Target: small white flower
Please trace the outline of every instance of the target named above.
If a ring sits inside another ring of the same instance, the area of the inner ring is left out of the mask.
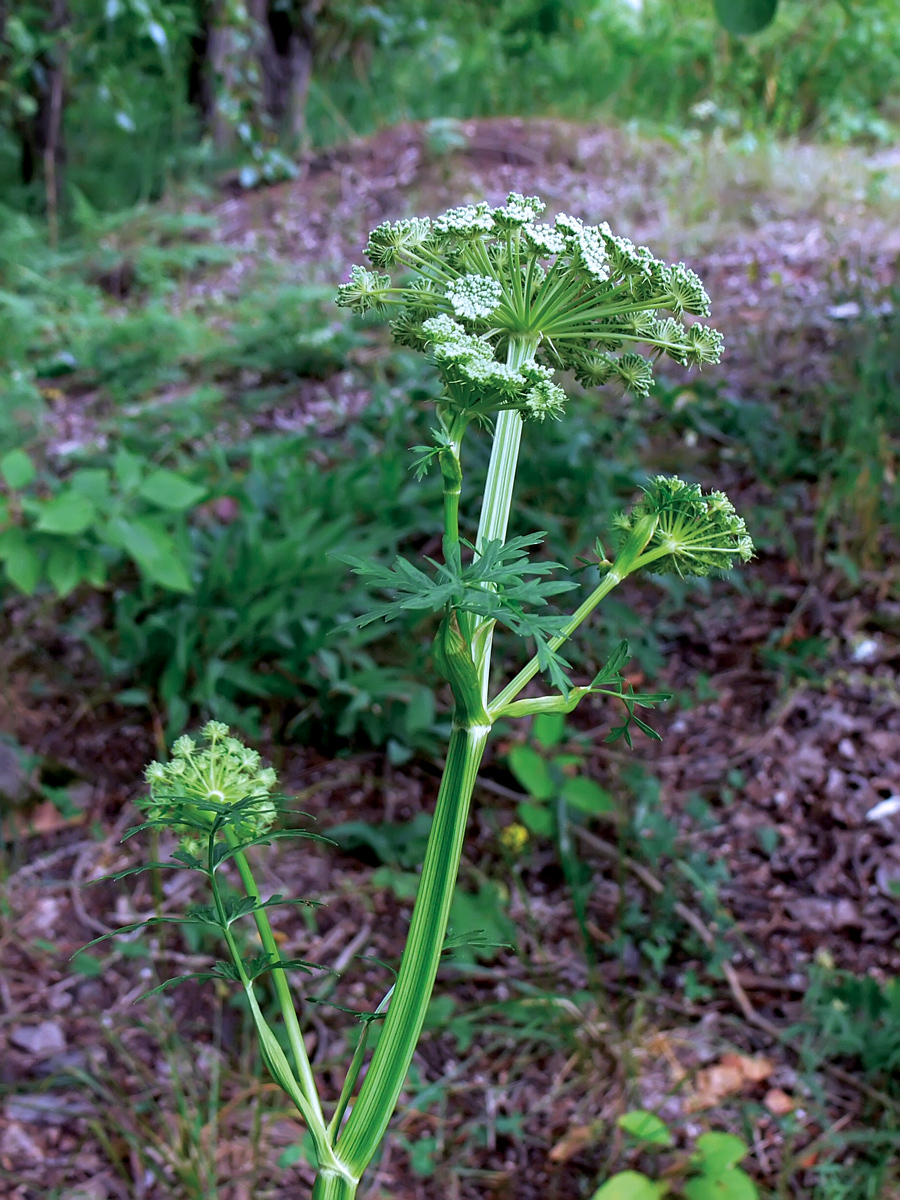
[[[457,207],[449,210],[433,221],[432,228],[435,233],[460,237],[474,237],[491,232],[493,228],[492,208],[485,202],[479,204]]]
[[[525,226],[522,231],[522,236],[524,243],[537,253],[546,256],[561,254],[565,249],[565,239],[559,230],[550,225],[541,223]]]
[[[498,281],[488,276],[468,274],[457,279],[447,287],[446,295],[457,315],[464,318],[475,319],[488,317],[496,310],[502,298],[502,288]]]

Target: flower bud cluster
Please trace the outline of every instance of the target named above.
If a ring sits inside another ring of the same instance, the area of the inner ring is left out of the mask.
[[[209,832],[217,818],[227,815],[226,823],[241,839],[257,836],[268,831],[276,819],[277,807],[270,794],[277,785],[276,771],[261,765],[260,755],[232,736],[227,726],[220,722],[210,721],[202,729],[203,744],[198,745],[189,735],[182,736],[173,744],[171,761],[150,763],[145,774],[151,793],[139,803],[151,820],[171,820],[171,828],[182,836],[185,846],[196,852],[200,847],[198,839]]]
[[[608,224],[591,225],[562,213],[551,224],[537,221],[545,206],[539,199],[511,192],[504,205],[493,207],[486,202],[454,208],[433,219],[415,218],[381,225],[371,233],[366,252],[375,269],[401,269],[404,282],[394,287],[389,276],[355,266],[348,282],[339,289],[338,303],[359,312],[395,305],[400,310],[391,327],[397,342],[421,350],[431,349],[453,407],[462,412],[461,388],[483,384],[525,415],[545,416],[561,398],[548,390],[549,376],[535,394],[533,380],[512,404],[511,379],[503,370],[511,343],[533,347],[528,356],[551,371],[571,369],[585,386],[616,381],[637,395],[646,394],[652,384],[653,360],[663,354],[685,367],[720,361],[722,338],[714,329],[682,318],[708,315],[710,300],[697,275],[682,263],[667,265],[647,249],[613,233]],[[453,319],[461,335],[480,338],[481,346],[462,355],[453,353],[426,326],[443,316]],[[491,411],[484,395],[478,403],[478,416]],[[652,357],[645,357],[638,347],[648,347]]]
[[[679,478],[659,475],[651,479],[640,502],[615,520],[624,545],[633,532],[642,527],[652,530],[637,564],[656,574],[671,574],[700,577],[727,571],[740,562],[747,562],[753,557],[754,547],[745,524],[726,495],[718,490],[704,495],[699,485],[686,483]]]
[[[553,382],[553,371],[531,360],[518,368],[496,361],[492,345],[485,338],[468,333],[462,325],[445,314],[425,320],[422,328],[433,357],[445,380],[447,404],[452,410],[479,416],[505,409],[514,409],[537,420],[561,416],[566,399],[564,391]]]

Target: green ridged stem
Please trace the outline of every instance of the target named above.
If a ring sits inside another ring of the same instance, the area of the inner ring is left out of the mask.
[[[377,1150],[395,1108],[421,1032],[440,960],[465,834],[470,800],[490,728],[489,724],[470,728],[455,727],[450,737],[447,758],[406,945],[394,991],[380,1037],[358,1097],[336,1145],[337,1158],[355,1174],[361,1174]]]
[[[521,415],[515,410],[503,410],[497,415],[491,456],[486,479],[483,503],[475,546],[480,549],[486,542],[497,540],[505,541],[512,501],[523,423]],[[494,621],[485,621],[470,628],[473,657],[481,679],[483,704],[487,705]],[[516,370],[534,358],[538,343],[535,338],[511,338],[507,353],[507,365]]]
[[[358,1182],[348,1178],[334,1171],[320,1169],[317,1173],[312,1193],[311,1200],[354,1200],[357,1194]]]

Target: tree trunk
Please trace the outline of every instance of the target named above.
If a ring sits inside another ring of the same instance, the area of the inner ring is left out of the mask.
[[[228,19],[228,6],[226,0],[216,0],[211,12],[207,48],[210,73],[210,120],[213,142],[217,150],[224,153],[233,149],[236,141],[236,122],[229,103],[235,92],[236,43],[235,31]]]
[[[63,167],[65,155],[63,120],[65,86],[68,49],[64,31],[68,23],[69,15],[66,0],[54,0],[49,31],[56,35],[48,77],[48,86],[45,98],[43,161],[48,229],[50,244],[54,249],[58,245],[60,212],[63,190]]]
[[[315,45],[315,20],[322,6],[322,0],[311,0],[300,9],[294,24],[288,48],[289,87],[286,102],[287,133],[293,149],[305,149],[307,144],[306,110],[313,69]]]

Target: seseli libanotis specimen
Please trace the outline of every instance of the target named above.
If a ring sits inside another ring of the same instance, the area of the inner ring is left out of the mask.
[[[654,360],[664,353],[684,367],[719,361],[722,336],[693,317],[707,316],[710,301],[698,277],[682,264],[668,265],[603,226],[590,226],[566,215],[541,224],[542,202],[513,193],[501,207],[484,203],[453,209],[436,219],[418,218],[380,225],[365,249],[372,269],[354,266],[337,302],[358,312],[391,310],[394,339],[429,356],[443,384],[431,444],[415,448],[418,477],[435,464],[443,480],[442,561],[348,562],[386,596],[362,622],[413,612],[440,614],[432,660],[453,695],[452,731],[413,915],[395,984],[374,1011],[362,1014],[360,1037],[339,1098],[329,1113],[323,1110],[288,979],[288,970],[308,971],[312,964],[282,960],[268,918],[268,908],[286,902],[279,896],[261,899],[245,851],[279,837],[311,836],[295,829],[274,829],[280,805],[273,797],[275,776],[215,721],[204,729],[205,746],[180,738],[169,763],[150,766],[146,828],[169,827],[182,837],[172,865],[206,874],[214,903],[185,917],[221,929],[231,958],[206,974],[229,977],[245,989],[268,1070],[303,1113],[319,1159],[313,1200],[352,1200],[395,1109],[422,1027],[442,954],[473,788],[488,736],[496,719],[572,710],[587,693],[616,696],[624,705],[624,722],[613,734],[628,737],[631,725],[653,734],[636,713],[662,697],[632,693],[619,671],[629,656],[624,643],[590,683],[575,685],[564,654],[566,643],[612,589],[637,570],[703,577],[751,558],[752,542],[726,495],[675,478],[653,477],[631,512],[618,518],[619,548],[610,560],[597,542],[600,582],[570,615],[558,615],[550,604],[577,585],[554,576],[560,565],[528,557],[542,534],[506,539],[521,435],[527,426],[563,416],[567,398],[557,374],[569,370],[586,386],[617,381],[639,396],[650,389]],[[475,545],[460,539],[459,522],[463,442],[469,427],[493,440]],[[532,647],[533,653],[510,681],[492,691],[492,636],[498,621]],[[271,973],[283,1024],[279,1039],[260,1009],[253,987],[264,973]],[[261,942],[261,953],[242,958],[233,925],[252,916]],[[218,875],[232,862],[243,894],[223,896]],[[381,1035],[364,1073],[369,1025],[383,1020]],[[522,693],[538,674],[546,680],[539,695]]]

